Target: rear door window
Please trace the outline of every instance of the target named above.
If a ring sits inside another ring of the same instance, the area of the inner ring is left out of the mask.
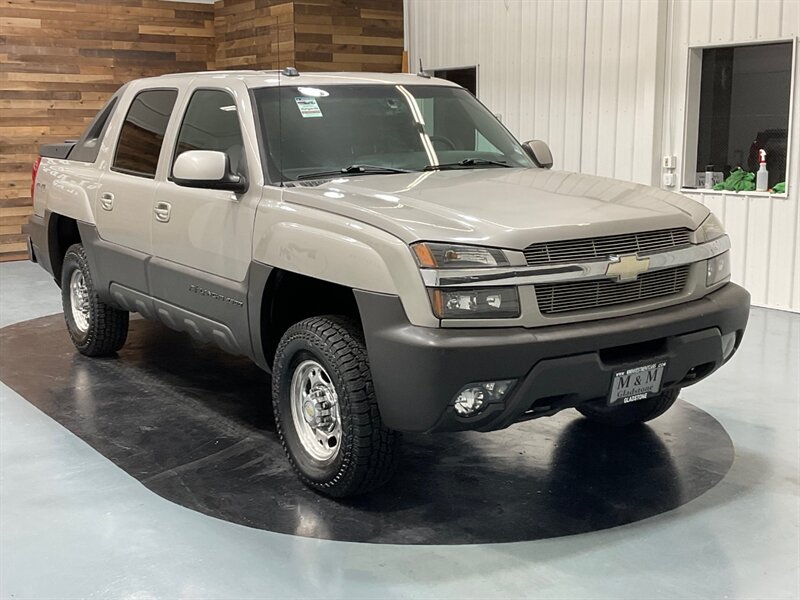
[[[177,90],[166,90],[161,89],[141,91],[134,99],[129,109],[121,130],[112,166],[112,170],[143,177],[154,178],[167,127],[177,96]]]

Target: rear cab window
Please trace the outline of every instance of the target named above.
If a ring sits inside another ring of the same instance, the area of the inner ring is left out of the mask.
[[[118,95],[113,95],[98,113],[83,133],[68,156],[69,159],[79,161],[93,163],[97,160],[102,141],[105,135],[107,128],[118,102]]]
[[[154,179],[167,127],[179,91],[173,89],[151,89],[139,92],[132,102],[121,129],[111,169],[126,174]]]

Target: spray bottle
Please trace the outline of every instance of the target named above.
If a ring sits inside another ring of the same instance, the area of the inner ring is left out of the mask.
[[[768,191],[768,173],[766,163],[766,151],[760,148],[759,152],[760,160],[759,169],[756,176],[756,191]]]

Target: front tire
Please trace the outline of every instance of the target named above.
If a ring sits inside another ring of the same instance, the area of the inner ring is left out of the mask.
[[[64,258],[61,277],[62,305],[68,331],[74,345],[81,354],[92,357],[107,356],[113,354],[123,346],[127,336],[129,324],[129,313],[113,308],[98,298],[83,246],[76,243],[68,248]]]
[[[653,397],[612,408],[597,405],[587,404],[576,407],[579,412],[592,421],[605,425],[615,427],[623,427],[645,422],[656,418],[664,413],[672,406],[679,396],[680,388],[673,388]]]
[[[363,336],[358,325],[351,320],[339,317],[313,317],[295,324],[284,334],[277,349],[273,369],[273,405],[278,435],[290,462],[301,480],[312,489],[332,497],[346,497],[370,491],[386,483],[395,471],[399,456],[400,434],[388,429],[382,422],[374,392]]]

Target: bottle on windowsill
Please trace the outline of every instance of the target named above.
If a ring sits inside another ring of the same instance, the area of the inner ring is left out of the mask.
[[[763,192],[768,190],[768,173],[766,163],[766,151],[760,148],[759,153],[760,158],[759,169],[756,175],[756,191],[759,191]]]

